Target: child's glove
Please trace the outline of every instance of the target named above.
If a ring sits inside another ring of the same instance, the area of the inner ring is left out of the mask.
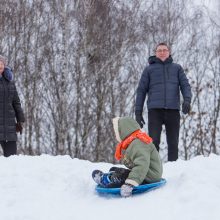
[[[122,185],[120,191],[121,196],[125,198],[131,196],[132,192],[134,186],[130,184],[126,183]]]

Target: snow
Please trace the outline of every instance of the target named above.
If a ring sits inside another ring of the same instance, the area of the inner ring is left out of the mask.
[[[95,169],[100,169],[106,171],[113,165],[108,163],[93,163],[88,161],[76,159],[72,159],[68,156],[51,156],[47,155],[37,156],[12,156],[8,158],[0,157],[0,219],[5,220],[82,220],[103,220],[122,219],[179,220],[220,220],[219,204],[220,194],[220,177],[219,173],[220,163],[220,156],[212,154],[208,157],[198,156],[188,161],[179,160],[175,162],[168,162],[164,164],[164,172],[163,177],[167,179],[167,184],[163,187],[151,192],[138,195],[129,198],[109,197],[98,196],[95,190],[95,184],[91,177],[91,172]]]

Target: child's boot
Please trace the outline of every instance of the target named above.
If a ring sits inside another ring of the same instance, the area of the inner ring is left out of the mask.
[[[111,183],[111,181],[109,177],[110,177],[111,173],[103,173],[102,171],[98,170],[94,170],[92,174],[92,177],[97,184],[103,187],[108,187]]]

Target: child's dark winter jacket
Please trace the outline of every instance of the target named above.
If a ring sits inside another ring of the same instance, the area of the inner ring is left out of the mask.
[[[162,163],[158,153],[153,143],[147,144],[138,139],[132,141],[123,154],[125,155],[122,160],[123,164],[131,170],[127,179],[125,182],[136,186],[142,183],[144,180],[148,182],[155,182],[160,180],[162,176]],[[123,140],[130,135],[135,131],[140,129],[139,125],[134,119],[127,117],[123,117],[112,123],[117,123],[117,125],[114,124],[114,128],[116,136]]]

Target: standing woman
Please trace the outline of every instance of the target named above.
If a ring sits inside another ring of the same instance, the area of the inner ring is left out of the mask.
[[[16,155],[17,151],[17,144],[16,146],[17,136],[16,131],[21,133],[22,135],[22,125],[25,120],[23,110],[22,110],[20,101],[16,88],[14,81],[12,79],[12,72],[10,68],[6,66],[6,59],[2,56],[0,56],[0,143],[2,147],[5,158],[12,155]]]

